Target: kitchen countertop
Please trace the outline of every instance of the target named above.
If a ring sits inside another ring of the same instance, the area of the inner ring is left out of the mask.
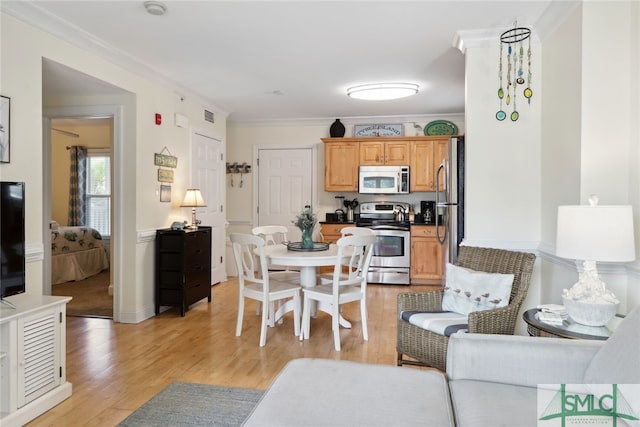
[[[328,221],[319,221],[320,224],[340,225],[351,226],[356,226],[356,222],[348,222]],[[412,222],[411,225],[424,226],[435,226],[435,223],[430,223]]]
[[[344,222],[332,221],[321,221],[318,223],[323,224],[330,224],[349,225],[354,226],[357,224],[354,222]]]

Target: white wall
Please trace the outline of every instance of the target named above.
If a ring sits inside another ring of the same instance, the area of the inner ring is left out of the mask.
[[[138,322],[153,315],[153,240],[147,238],[155,229],[168,226],[173,218],[188,218],[189,213],[179,208],[180,199],[190,182],[190,129],[174,127],[173,116],[177,111],[188,117],[191,125],[205,130],[218,138],[225,139],[226,115],[210,106],[205,107],[216,112],[216,124],[203,121],[203,103],[195,97],[181,100],[172,87],[164,87],[143,77],[133,74],[98,57],[33,28],[4,13],[0,18],[2,62],[0,66],[0,93],[11,98],[12,142],[11,164],[0,164],[0,178],[26,181],[27,275],[27,293],[39,294],[43,292],[43,184],[42,167],[43,163],[42,120],[43,111],[42,80],[42,60],[46,58],[104,81],[122,89],[122,95],[48,99],[46,107],[108,105],[121,105],[123,110],[120,155],[118,161],[120,188],[114,189],[120,196],[120,211],[114,215],[120,218],[121,235],[113,237],[115,244],[121,246],[120,256],[115,267],[120,270],[115,286],[119,288],[119,312],[114,314],[117,320],[128,322]],[[159,187],[157,180],[157,168],[153,163],[153,154],[162,150],[166,146],[179,159],[172,188],[172,203],[160,203],[156,192]],[[154,125],[154,113],[161,113],[164,120],[161,126]]]
[[[465,55],[466,77],[466,155],[467,161],[465,225],[465,245],[501,248],[535,253],[540,239],[541,226],[540,205],[541,177],[540,164],[541,160],[540,127],[543,91],[535,76],[541,76],[542,48],[538,43],[532,43],[532,69],[534,94],[529,105],[523,96],[521,87],[517,95],[517,110],[520,114],[518,120],[514,122],[509,119],[514,106],[503,103],[503,109],[508,115],[504,121],[496,120],[496,112],[501,108],[497,94],[500,84],[498,77],[499,46],[467,48]],[[527,297],[523,305],[523,310],[540,303],[540,260],[535,265]],[[525,333],[521,320],[517,329],[520,334]]]
[[[542,263],[542,301],[559,303],[562,289],[570,287],[577,279],[576,267],[572,261],[555,258],[555,232],[558,204],[586,204],[590,194],[598,194],[601,204],[629,204],[633,205],[636,230],[636,248],[640,249],[638,234],[640,208],[638,182],[639,152],[638,65],[639,56],[638,27],[640,20],[639,8],[636,2],[584,2],[544,41],[543,72],[544,97],[542,123],[542,237],[540,245]],[[618,312],[624,314],[640,303],[640,287],[638,283],[638,262],[626,266],[618,264],[599,264],[598,269],[601,277],[622,302]]]
[[[581,8],[577,8],[554,32],[545,39],[542,59],[543,65],[541,80],[544,92],[542,100],[541,164],[542,176],[541,201],[541,225],[540,260],[542,273],[540,302],[561,304],[561,290],[570,286],[578,280],[574,262],[555,257],[555,247],[557,207],[564,204],[580,204],[582,97],[582,75],[581,71],[582,45],[582,31]]]
[[[498,70],[499,46],[489,48],[468,48],[465,54],[466,78],[466,146],[467,152],[466,211],[465,215],[466,231],[465,241],[469,244],[480,246],[532,250],[536,248],[540,237],[540,118],[542,89],[535,81],[533,85],[534,95],[529,106],[519,91],[517,106],[521,116],[515,123],[508,118],[500,122],[494,117],[500,106],[497,92],[499,87]],[[541,65],[541,46],[532,42],[532,73],[534,77],[540,75]],[[503,105],[503,109],[509,117],[513,106]]]
[[[637,50],[632,52],[630,44],[631,18],[630,12],[631,2],[588,2],[583,5],[582,24],[582,117],[581,200],[583,204],[587,202],[590,195],[595,194],[599,196],[601,204],[627,204],[629,196],[629,159],[631,116],[629,86],[631,82],[630,58],[639,56]],[[635,116],[634,121],[637,125],[639,116]]]

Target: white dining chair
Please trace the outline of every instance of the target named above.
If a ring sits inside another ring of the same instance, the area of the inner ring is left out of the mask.
[[[367,274],[371,260],[376,235],[368,235],[351,235],[340,238],[337,243],[338,251],[334,268],[333,279],[330,284],[322,284],[309,288],[303,288],[304,301],[303,306],[303,315],[301,339],[309,339],[310,331],[311,301],[319,302],[318,309],[331,315],[335,350],[340,351],[341,347],[339,326],[341,305],[351,302],[360,301],[362,330],[364,341],[368,340],[366,295],[367,281]],[[347,268],[347,275],[343,274],[343,267]]]
[[[235,261],[238,272],[239,294],[238,315],[236,329],[236,336],[240,336],[242,331],[245,298],[249,298],[260,302],[262,314],[261,321],[260,344],[262,348],[266,344],[267,325],[274,325],[286,312],[293,311],[294,331],[295,337],[300,335],[300,285],[292,283],[272,280],[267,270],[266,256],[264,252],[265,242],[261,237],[247,234],[233,233],[229,236],[232,243]],[[285,309],[287,304],[281,304],[279,310],[275,312],[268,308],[273,307],[273,302],[291,298],[292,309]]]
[[[350,235],[375,235],[375,233],[372,229],[365,227],[344,227],[341,229],[341,233],[342,237],[344,237]]]
[[[252,228],[252,234],[263,238],[266,245],[271,245],[284,244],[288,243],[288,239],[287,234],[288,230],[286,226],[278,225],[269,225],[265,226],[260,226]],[[291,269],[287,266],[281,266],[269,264],[268,269],[272,279],[283,281],[288,281],[294,283],[299,283],[300,277],[299,271]]]
[[[364,227],[343,227],[341,230],[341,236],[343,237],[351,235],[371,235],[375,236],[375,233],[372,229]],[[333,278],[333,273],[323,273],[318,275],[318,282],[322,284],[328,284],[332,282]],[[343,271],[342,277],[344,280],[347,276],[346,272]]]
[[[267,246],[272,245],[285,244],[289,242],[287,235],[288,230],[286,226],[278,225],[267,225],[265,226],[257,226],[252,229],[252,234],[263,238]],[[268,269],[270,277],[273,280],[283,281],[298,284],[300,283],[300,272],[287,266],[268,264]],[[261,309],[261,304],[258,302],[256,309],[256,315],[260,315]],[[275,301],[269,308],[272,313],[275,309]],[[270,323],[269,326],[274,326],[273,323]],[[274,321],[271,317],[271,322]]]

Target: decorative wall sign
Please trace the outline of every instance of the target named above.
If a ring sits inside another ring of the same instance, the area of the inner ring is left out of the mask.
[[[160,202],[171,202],[171,186],[169,185],[161,185],[160,188]]]
[[[161,182],[165,182],[172,183],[174,179],[174,171],[170,169],[165,169],[159,168],[158,171],[158,181]]]
[[[0,95],[0,163],[10,163],[10,98]]]
[[[376,124],[354,125],[354,137],[364,137],[379,136],[383,137],[396,136],[404,136],[404,127],[401,123],[399,124]]]
[[[154,153],[154,165],[162,167],[176,168],[177,164],[178,158],[173,155],[172,156],[166,145],[160,153]],[[166,152],[167,154],[163,154]]]

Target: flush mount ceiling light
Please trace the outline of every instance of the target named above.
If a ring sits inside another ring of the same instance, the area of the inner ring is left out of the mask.
[[[370,84],[354,86],[347,89],[347,95],[352,98],[366,100],[387,100],[403,98],[416,94],[419,88],[418,84],[406,83],[379,83],[377,84]]]
[[[145,1],[144,6],[147,12],[152,15],[160,16],[165,14],[167,9],[165,4],[161,2],[157,1]]]

